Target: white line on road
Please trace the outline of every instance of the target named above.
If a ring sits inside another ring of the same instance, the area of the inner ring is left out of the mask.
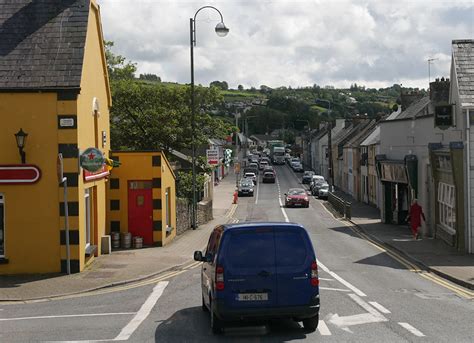
[[[386,314],[390,314],[391,312],[383,306],[380,304],[374,301],[372,301],[368,303],[370,304],[381,312]]]
[[[107,316],[129,315],[132,315],[136,313],[134,312],[122,312],[118,313],[106,313],[86,314],[64,315],[55,315],[45,316],[27,317],[5,318],[1,318],[0,321],[14,321],[27,320],[48,319],[66,318],[85,317]]]
[[[375,317],[377,317],[381,319],[388,320],[374,308],[355,294],[349,294],[348,296],[351,298],[364,309]]]
[[[318,330],[321,335],[323,336],[327,336],[331,335],[331,333],[327,325],[326,324],[323,320],[319,320],[318,326]]]
[[[414,335],[420,337],[424,337],[425,335],[421,332],[409,324],[408,323],[400,322],[398,324],[410,332]]]
[[[356,294],[360,296],[364,297],[367,295],[364,293],[356,287],[351,284],[335,273],[331,271],[323,264],[318,260],[317,259],[317,263],[321,268],[322,269],[329,274],[335,279],[337,280],[345,286],[350,289]]]
[[[345,292],[349,292],[352,290],[343,289],[335,288],[319,287],[320,290],[325,290],[336,291]]]
[[[334,279],[326,278],[321,278],[320,276],[319,280],[322,281],[334,281]]]
[[[260,184],[257,179],[257,187],[255,199],[255,204],[259,203],[258,202],[259,188],[259,184]]]
[[[132,320],[123,328],[119,334],[114,340],[117,341],[128,340],[133,333],[148,316],[152,310],[158,300],[162,295],[165,289],[168,284],[168,281],[161,281],[154,287],[153,291],[145,302],[141,307]]]

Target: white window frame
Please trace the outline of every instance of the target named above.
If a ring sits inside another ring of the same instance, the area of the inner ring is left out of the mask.
[[[438,188],[438,205],[439,213],[438,217],[440,225],[450,231],[455,232],[456,230],[456,222],[455,189],[454,185],[447,184],[439,181]]]
[[[0,254],[0,258],[5,258],[6,254],[5,253],[6,248],[5,247],[5,233],[6,229],[5,218],[6,217],[5,212],[5,201],[4,194],[2,193],[0,193],[0,204],[4,205],[3,206],[3,222],[2,224],[3,228],[3,232],[1,233],[3,236],[3,254]]]
[[[84,197],[85,213],[85,241],[86,239],[85,250],[87,254],[90,249],[91,244],[91,188],[86,188],[88,189],[85,189]]]

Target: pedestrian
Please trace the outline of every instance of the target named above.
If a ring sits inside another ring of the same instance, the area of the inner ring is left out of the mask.
[[[421,225],[421,220],[426,221],[424,213],[422,208],[418,203],[417,199],[413,199],[413,203],[410,207],[409,213],[407,219],[410,223],[410,227],[415,240],[419,237],[418,229]]]

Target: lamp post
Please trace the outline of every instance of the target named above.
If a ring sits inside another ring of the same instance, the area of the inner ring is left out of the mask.
[[[318,101],[327,102],[328,104],[328,116],[329,118],[327,123],[328,143],[328,170],[330,182],[330,185],[331,191],[334,191],[334,180],[333,169],[332,148],[332,121],[330,117],[331,113],[331,101],[324,99],[315,99]]]
[[[28,135],[28,134],[23,131],[21,127],[20,130],[16,133],[14,134],[16,139],[17,147],[18,147],[21,158],[21,163],[24,164],[26,163],[26,154],[23,150],[24,147],[26,143],[26,139]]]
[[[196,44],[196,15],[202,10],[208,8],[213,9],[219,13],[221,21],[216,25],[215,30],[216,34],[221,37],[225,37],[230,30],[225,25],[223,21],[223,17],[220,11],[216,8],[212,6],[203,6],[197,10],[193,18],[190,18],[190,54],[191,76],[191,116],[192,138],[192,191],[193,195],[192,212],[192,226],[193,230],[197,228],[196,208],[197,204],[196,187],[196,160],[195,123],[195,102],[194,79],[194,47]]]

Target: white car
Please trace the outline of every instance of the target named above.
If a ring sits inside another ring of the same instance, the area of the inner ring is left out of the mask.
[[[325,182],[325,178],[323,176],[319,175],[313,175],[312,179],[310,183],[310,190],[312,190],[316,183],[323,182]]]
[[[244,178],[249,179],[251,179],[255,185],[257,182],[257,177],[255,173],[251,172],[247,172],[244,174]]]

